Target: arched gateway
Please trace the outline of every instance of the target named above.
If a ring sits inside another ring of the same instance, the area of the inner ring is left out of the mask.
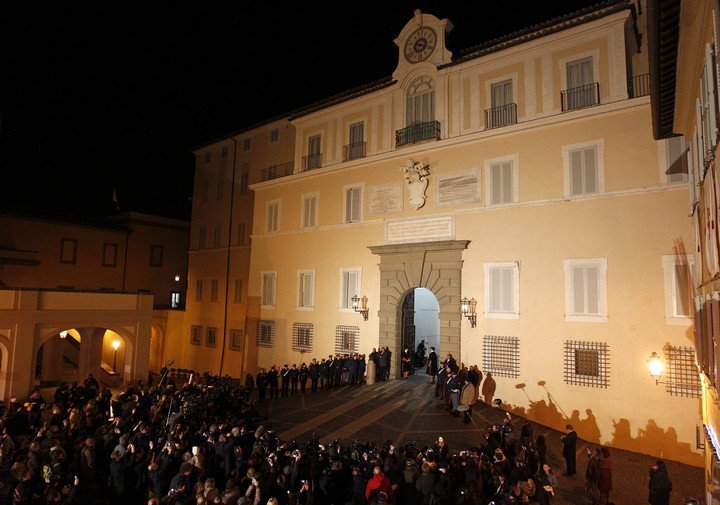
[[[380,256],[379,267],[380,271],[379,332],[379,346],[388,347],[392,352],[391,377],[397,378],[399,374],[399,364],[402,342],[402,304],[406,294],[414,288],[422,287],[431,291],[437,299],[439,307],[440,346],[444,355],[450,353],[456,356],[461,356],[461,314],[460,309],[462,285],[462,252],[467,248],[469,241],[451,240],[375,246],[369,246],[371,252]]]

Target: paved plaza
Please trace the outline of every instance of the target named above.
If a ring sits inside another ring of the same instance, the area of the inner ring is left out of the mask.
[[[267,399],[257,405],[261,415],[266,416],[265,427],[274,430],[282,440],[303,443],[315,436],[324,443],[338,439],[344,445],[350,445],[356,440],[363,443],[370,442],[380,445],[389,440],[397,446],[413,442],[419,447],[433,445],[438,436],[443,436],[452,451],[481,446],[483,432],[488,424],[501,421],[505,413],[501,408],[481,403],[472,408],[473,423],[465,424],[458,418],[451,416],[434,396],[434,386],[427,385],[427,376],[421,373],[404,380],[395,380],[360,386],[345,386],[322,391],[301,393],[274,400]],[[616,504],[639,505],[647,503],[648,473],[656,458],[641,454],[610,448],[613,465],[613,489],[611,500]],[[561,437],[562,433],[533,422],[533,436],[545,435],[548,446],[547,459],[558,475],[559,486],[554,505],[591,503],[584,493],[584,479],[586,462],[585,451],[589,444],[582,440],[578,440],[578,474],[573,477],[562,476],[563,466]],[[704,469],[669,461],[667,465],[674,489],[670,504],[684,504],[687,497],[702,499],[704,491]],[[519,429],[522,419],[514,416],[515,425]]]

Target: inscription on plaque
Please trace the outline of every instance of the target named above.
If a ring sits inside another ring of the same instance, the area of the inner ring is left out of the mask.
[[[421,219],[415,219],[395,220],[387,221],[385,226],[386,244],[450,240],[454,240],[454,218],[451,214],[446,216],[438,216]]]
[[[368,187],[367,206],[367,214],[378,214],[397,213],[403,211],[403,188],[402,183],[394,183],[392,184],[372,186]]]
[[[437,205],[449,205],[481,201],[481,193],[480,172],[479,168],[471,170],[436,176],[437,184]]]

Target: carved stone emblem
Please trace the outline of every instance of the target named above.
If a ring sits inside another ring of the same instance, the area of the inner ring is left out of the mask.
[[[421,162],[416,162],[412,159],[408,159],[405,165],[400,167],[400,171],[403,172],[410,195],[409,201],[411,206],[417,210],[423,206],[426,198],[425,193],[429,182],[427,178],[430,173],[428,168]]]

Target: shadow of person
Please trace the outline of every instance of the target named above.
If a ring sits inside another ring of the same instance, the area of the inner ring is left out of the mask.
[[[482,393],[485,403],[492,404],[493,397],[496,390],[496,384],[495,380],[490,372],[487,372],[486,377],[482,385]]]

